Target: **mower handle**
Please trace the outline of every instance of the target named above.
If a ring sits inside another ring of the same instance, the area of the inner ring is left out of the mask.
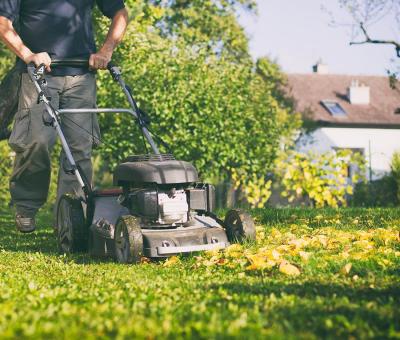
[[[56,59],[52,59],[51,66],[56,66],[54,67],[61,66],[80,67],[89,67],[89,59],[83,58],[66,58],[60,59],[54,58]],[[109,62],[107,66],[107,70],[111,71],[111,68],[115,66],[112,62]]]

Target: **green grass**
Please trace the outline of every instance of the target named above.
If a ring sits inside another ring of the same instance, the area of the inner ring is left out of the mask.
[[[40,229],[33,235],[18,234],[14,228],[11,213],[4,210],[0,218],[0,338],[103,338],[107,337],[130,338],[283,338],[400,338],[400,209],[377,209],[309,210],[285,209],[281,210],[258,210],[251,212],[257,221],[259,241],[242,248],[233,248],[227,253],[209,253],[191,257],[184,257],[170,261],[127,266],[92,259],[85,255],[65,256],[57,254],[55,241],[50,227],[51,215],[42,214],[39,219]],[[283,259],[300,269],[300,276],[285,275],[279,269]],[[271,255],[272,250],[279,255],[275,265],[262,266]],[[352,266],[348,272],[342,268],[350,262]]]

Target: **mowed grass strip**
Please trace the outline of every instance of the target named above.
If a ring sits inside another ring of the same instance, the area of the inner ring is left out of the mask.
[[[265,209],[251,212],[257,221],[258,243],[241,246],[234,245],[224,252],[210,252],[187,257],[174,257],[166,261],[152,262],[128,266],[93,259],[84,254],[73,256],[59,255],[51,227],[51,216],[43,213],[39,219],[40,229],[33,235],[21,235],[15,231],[11,213],[3,209],[0,219],[0,338],[133,338],[283,338],[396,338],[400,337],[400,212],[396,209],[343,209],[339,210]]]

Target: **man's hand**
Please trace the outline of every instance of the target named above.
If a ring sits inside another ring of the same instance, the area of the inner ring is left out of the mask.
[[[34,63],[36,67],[41,66],[39,65],[44,64],[46,66],[46,70],[47,72],[51,72],[51,68],[50,67],[51,63],[51,59],[48,53],[44,52],[43,52],[35,54],[35,53],[28,54],[25,58],[24,56],[23,61],[27,64]]]
[[[110,62],[112,57],[112,53],[100,50],[100,51],[90,56],[89,63],[90,68],[96,70],[101,69],[105,70]]]
[[[123,8],[116,13],[112,19],[112,23],[109,30],[105,41],[101,49],[96,53],[91,55],[89,60],[89,64],[90,68],[97,70],[98,69],[107,69],[107,64],[111,61],[112,55],[114,50],[122,39],[124,35],[128,22],[128,14],[127,9]]]

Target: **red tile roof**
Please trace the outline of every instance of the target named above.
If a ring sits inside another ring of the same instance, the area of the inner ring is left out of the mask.
[[[394,128],[400,128],[400,114],[393,113],[400,108],[400,90],[390,88],[388,77],[380,76],[327,75],[317,74],[288,74],[288,86],[289,92],[295,99],[297,110],[301,112],[307,112],[306,117],[317,122],[322,125],[365,126],[370,126]],[[353,80],[358,80],[360,84],[364,84],[370,87],[370,105],[360,105],[350,104],[347,98],[347,89]],[[337,101],[343,108],[347,112],[347,116],[337,117],[332,116],[323,106],[321,100],[330,100]]]

